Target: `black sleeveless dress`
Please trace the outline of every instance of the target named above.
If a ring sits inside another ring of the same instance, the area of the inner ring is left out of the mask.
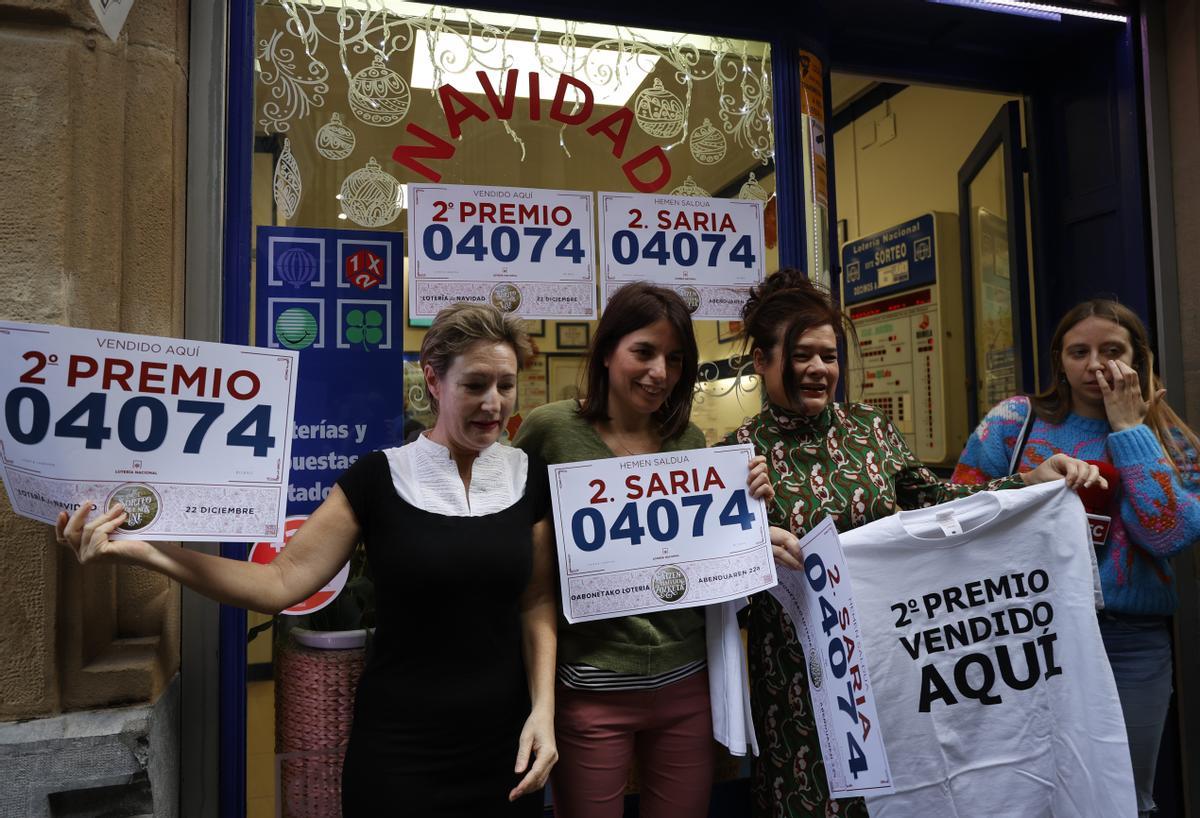
[[[529,581],[532,563],[531,527],[549,511],[545,466],[531,457],[523,498],[501,512],[475,517],[445,516],[414,507],[396,495],[385,454],[373,451],[356,462],[338,481],[360,524],[377,597],[377,626],[356,699],[353,723],[344,764],[342,798],[344,816],[418,816],[422,818],[541,815],[541,790],[510,803],[506,796],[521,778],[513,773],[521,730],[531,709],[520,637],[519,598]]]

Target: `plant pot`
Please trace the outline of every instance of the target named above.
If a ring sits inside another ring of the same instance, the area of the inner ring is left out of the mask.
[[[278,652],[275,677],[276,756],[279,767],[277,798],[283,818],[335,818],[341,815],[341,778],[343,758],[352,723],[355,691],[365,663],[366,630],[333,632],[311,631],[297,628]]]

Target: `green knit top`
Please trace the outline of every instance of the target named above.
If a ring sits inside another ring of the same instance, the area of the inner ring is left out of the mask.
[[[684,609],[570,624],[560,615],[558,634],[558,661],[562,664],[583,664],[609,671],[647,676],[656,675],[705,658],[706,652],[703,608]],[[549,464],[574,462],[615,456],[591,425],[579,415],[575,400],[564,400],[537,407],[523,421],[512,443]],[[671,452],[706,447],[703,432],[691,423],[678,437],[663,441],[661,452]]]

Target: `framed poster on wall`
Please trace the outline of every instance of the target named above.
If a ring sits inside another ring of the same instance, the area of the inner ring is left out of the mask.
[[[581,391],[584,374],[583,369],[585,361],[585,356],[573,354],[546,354],[548,401],[554,401],[579,398]]]
[[[545,354],[536,354],[518,374],[518,389],[517,412],[524,415],[534,408],[547,403],[549,399],[548,394],[547,361]]]

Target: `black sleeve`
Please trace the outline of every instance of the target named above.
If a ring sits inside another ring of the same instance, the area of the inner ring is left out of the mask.
[[[358,521],[360,526],[364,531],[370,527],[373,510],[377,507],[383,491],[391,489],[391,479],[386,457],[382,451],[373,451],[362,456],[338,478],[337,483],[345,494]]]
[[[536,522],[545,518],[550,511],[550,498],[547,466],[538,456],[527,451],[528,462],[527,473],[526,492],[529,496],[532,521]]]

